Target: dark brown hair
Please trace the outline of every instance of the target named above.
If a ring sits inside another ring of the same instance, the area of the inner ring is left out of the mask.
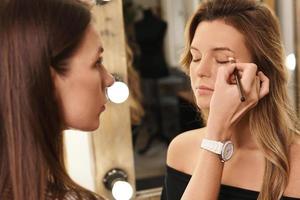
[[[289,151],[294,137],[300,133],[297,119],[290,105],[287,92],[287,71],[284,65],[284,54],[281,39],[278,20],[271,10],[265,5],[255,0],[206,0],[198,9],[191,18],[186,29],[186,41],[185,50],[182,56],[181,64],[186,71],[188,69],[192,58],[190,51],[190,47],[198,24],[203,21],[224,20],[225,23],[234,27],[244,36],[245,46],[249,48],[252,57],[252,61],[257,64],[258,68],[270,79],[270,91],[268,95],[259,101],[257,106],[250,111],[250,116],[249,121],[251,134],[253,134],[256,139],[260,149],[264,154],[266,162],[262,188],[258,200],[275,200],[280,199],[288,183],[290,170]]]
[[[55,95],[55,90],[51,75],[51,68],[64,76],[68,72],[67,61],[79,45],[91,21],[91,15],[89,10],[84,4],[74,0],[25,0],[20,1],[10,0],[2,4],[0,10],[0,140],[0,200],[17,200],[70,199],[97,199],[96,195],[86,190],[75,183],[68,176],[64,165],[62,132],[63,128],[63,120],[58,101]]]

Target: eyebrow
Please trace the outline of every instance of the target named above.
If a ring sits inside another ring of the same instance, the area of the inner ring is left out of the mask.
[[[209,50],[214,52],[221,51],[229,51],[233,53],[235,52],[231,49],[227,47],[216,47]],[[197,47],[191,46],[190,50],[194,50],[199,51],[199,49],[195,48]]]
[[[233,53],[234,53],[234,51],[227,47],[215,47],[217,48],[213,48],[212,51],[229,51]]]

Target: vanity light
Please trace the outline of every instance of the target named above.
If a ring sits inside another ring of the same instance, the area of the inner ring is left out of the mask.
[[[133,189],[131,185],[127,182],[128,177],[126,173],[123,170],[115,168],[106,173],[105,178],[104,176],[103,182],[105,186],[107,189],[112,191],[112,196],[113,194],[114,199],[119,200],[129,200],[132,198],[133,194]]]
[[[286,58],[286,66],[290,71],[294,71],[296,67],[296,58],[294,53],[289,54]]]
[[[107,97],[111,102],[119,104],[120,103],[122,103],[126,101],[129,95],[129,89],[128,87],[122,80],[119,76],[113,74],[115,80],[114,84],[106,89],[106,93]]]

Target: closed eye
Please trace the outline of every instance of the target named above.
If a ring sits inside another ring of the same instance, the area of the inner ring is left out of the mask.
[[[192,62],[197,62],[201,61],[201,59],[193,59]]]
[[[196,58],[192,57],[192,62],[197,62],[201,61],[201,58],[197,58],[196,56]]]
[[[230,62],[228,60],[222,61],[216,60],[217,63],[222,64],[226,64]]]

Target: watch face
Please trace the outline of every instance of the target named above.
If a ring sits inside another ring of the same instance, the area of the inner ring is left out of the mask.
[[[233,144],[231,141],[227,141],[226,143],[225,141],[222,151],[221,156],[223,161],[227,161],[232,157],[234,149]]]

